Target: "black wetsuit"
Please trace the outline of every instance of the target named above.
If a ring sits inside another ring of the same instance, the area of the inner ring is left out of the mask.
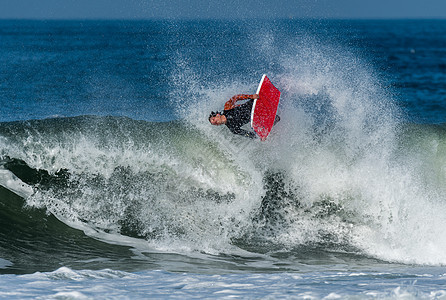
[[[226,118],[226,125],[232,133],[252,138],[256,138],[257,136],[254,132],[241,129],[241,127],[251,121],[251,112],[254,101],[252,99],[241,105],[228,110],[223,110],[223,114]]]

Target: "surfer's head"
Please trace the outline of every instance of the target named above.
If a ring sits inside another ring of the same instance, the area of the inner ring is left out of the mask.
[[[209,116],[209,122],[213,125],[221,125],[226,123],[226,117],[222,114],[220,112],[216,112],[212,111]]]

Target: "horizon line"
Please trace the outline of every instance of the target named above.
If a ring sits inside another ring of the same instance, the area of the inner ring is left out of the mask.
[[[230,18],[223,17],[213,18],[191,17],[152,17],[142,18],[136,17],[132,18],[126,17],[72,17],[68,18],[46,17],[0,17],[0,20],[5,21],[245,21],[252,20],[252,18]],[[280,17],[276,18],[264,17],[258,17],[254,20],[265,21],[301,20],[368,20],[372,21],[381,20],[446,20],[446,16],[440,17],[405,16],[403,17],[317,17],[319,16],[311,17],[302,17],[293,16],[289,17]]]

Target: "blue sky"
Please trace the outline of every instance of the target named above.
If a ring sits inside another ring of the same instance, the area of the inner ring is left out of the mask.
[[[0,19],[7,19],[118,19],[152,19],[156,18],[209,19],[221,18],[225,19],[236,18],[304,18],[446,18],[446,0],[0,0]]]

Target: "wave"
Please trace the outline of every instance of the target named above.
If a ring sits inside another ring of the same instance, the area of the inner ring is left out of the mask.
[[[145,241],[150,249],[179,252],[232,253],[235,248],[266,254],[287,249],[339,251],[358,253],[386,260],[410,263],[443,264],[446,258],[441,250],[445,241],[442,234],[443,214],[446,207],[443,197],[445,136],[445,126],[421,125],[406,125],[394,138],[395,145],[384,154],[381,144],[357,143],[352,150],[345,139],[338,136],[336,127],[326,128],[323,134],[315,130],[287,137],[287,147],[282,139],[288,123],[277,129],[268,143],[250,141],[221,132],[220,140],[213,139],[213,128],[205,132],[194,126],[178,122],[154,123],[123,118],[83,116],[0,124],[2,169],[11,172],[32,189],[32,193],[24,195],[27,206],[43,210],[70,226],[84,230],[88,235],[119,244],[123,235]],[[38,218],[42,223],[46,218],[44,213]],[[236,146],[244,151],[235,151]]]
[[[27,204],[34,207],[44,208],[65,222],[74,224],[80,222],[98,230],[152,239],[174,238],[201,239],[202,227],[219,234],[225,222],[234,222],[228,211],[237,210],[231,204],[236,197],[249,197],[246,189],[252,180],[232,159],[228,157],[211,142],[206,140],[186,126],[176,123],[151,123],[119,118],[80,117],[2,124],[2,145],[3,167],[13,172],[26,183],[34,187],[35,193],[27,198]]]

